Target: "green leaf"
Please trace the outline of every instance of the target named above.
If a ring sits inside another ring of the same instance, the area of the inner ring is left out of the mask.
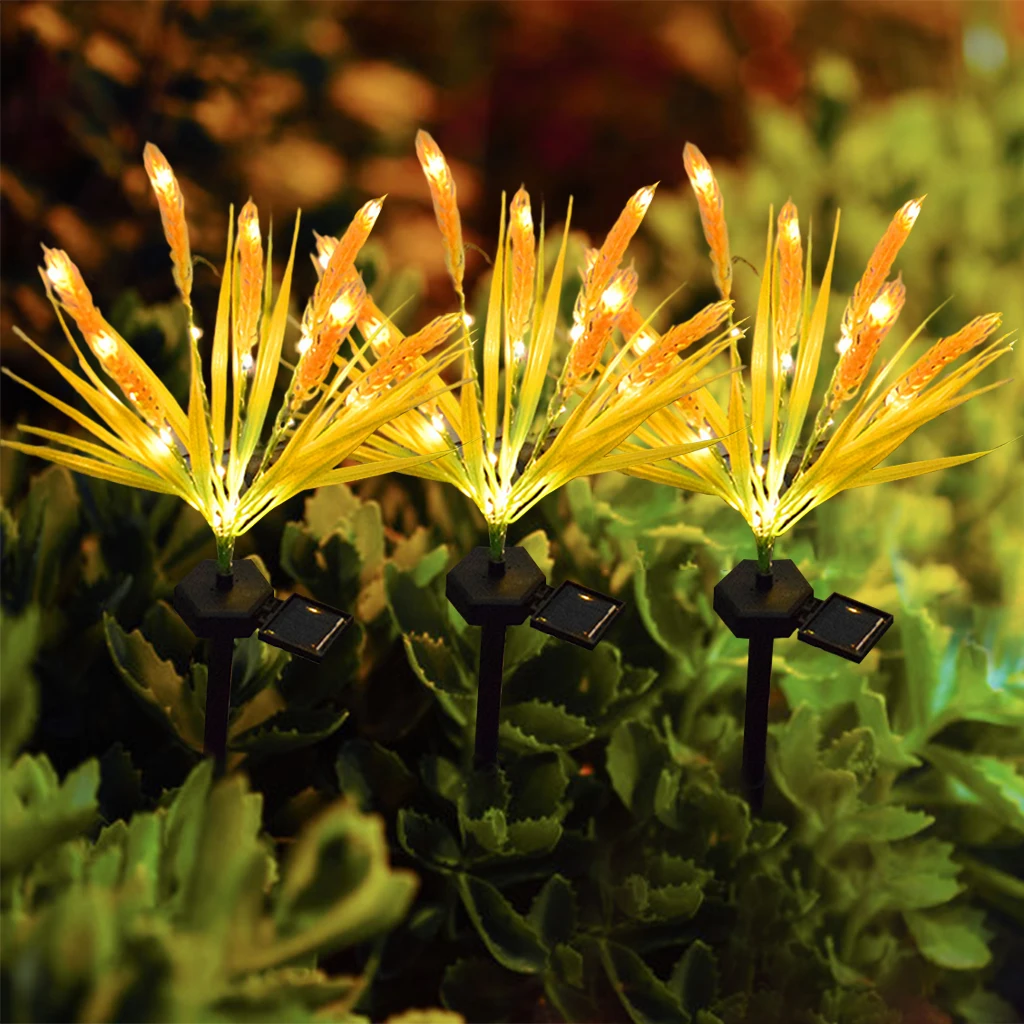
[[[966,753],[938,744],[930,744],[924,748],[923,754],[934,767],[954,777],[974,794],[987,811],[1003,824],[1019,832],[1024,832],[1024,778],[1014,768],[1010,762],[982,754]]]
[[[397,826],[398,838],[404,850],[411,856],[428,865],[456,866],[461,858],[459,847],[452,833],[438,820],[407,808],[403,808],[398,811]]]
[[[595,731],[585,720],[556,705],[537,700],[530,701],[503,707],[499,734],[503,742],[513,749],[528,753],[573,749],[584,744],[594,737]]]
[[[32,606],[16,618],[0,612],[0,663],[3,667],[0,673],[0,765],[6,766],[25,742],[30,738],[36,720],[38,699],[35,680],[32,674],[32,667],[40,642],[41,614],[37,607]]]
[[[359,737],[345,743],[339,751],[336,763],[336,774],[341,792],[356,799],[364,811],[380,806],[393,809],[405,803],[415,790],[417,784],[416,779],[396,753],[376,742]]]
[[[988,944],[992,934],[984,925],[984,913],[966,905],[930,910],[904,912],[903,917],[922,955],[940,967],[952,970],[970,970],[985,967],[992,960]]]
[[[661,982],[638,955],[625,947],[610,941],[599,942],[601,959],[614,990],[633,1024],[664,1024],[669,1021],[684,1020],[685,1016],[681,1004],[671,989]]]
[[[718,963],[716,955],[710,946],[698,939],[691,943],[674,967],[669,981],[668,986],[685,1011],[692,1015],[714,1003],[718,996],[719,978]]]
[[[533,974],[544,970],[548,963],[548,953],[540,936],[528,920],[518,913],[500,892],[490,883],[471,875],[458,874],[457,883],[463,903],[476,930],[492,955],[504,968],[523,974]]]
[[[161,659],[151,645],[138,629],[126,634],[113,616],[105,613],[103,617],[104,631],[109,652],[119,674],[129,687],[151,710],[157,719],[168,723],[182,742],[196,751],[202,751],[205,717],[204,704],[196,690],[178,673],[171,662]]]
[[[639,818],[645,818],[654,812],[654,799],[666,754],[665,746],[659,734],[650,726],[644,723],[627,721],[617,727],[608,744],[606,756],[606,765],[613,787],[624,804]]]
[[[577,904],[575,892],[570,881],[556,873],[548,879],[534,898],[528,917],[533,928],[548,948],[552,950],[561,943],[568,943],[574,935],[577,925]]]
[[[231,736],[229,744],[231,750],[266,756],[310,747],[335,733],[344,723],[348,716],[348,711],[335,711],[328,709],[307,709],[295,708],[281,711],[258,725],[239,734]]]
[[[94,820],[98,811],[97,795],[100,779],[99,763],[94,759],[86,761],[60,781],[48,758],[44,755],[24,754],[4,770],[0,782],[0,831],[4,835],[0,850],[0,867],[5,872],[20,870],[54,846],[84,831]]]

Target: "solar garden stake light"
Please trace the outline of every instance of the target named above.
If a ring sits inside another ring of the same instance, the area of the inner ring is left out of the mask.
[[[657,410],[637,431],[638,438],[652,446],[680,444],[699,438],[716,438],[716,446],[625,469],[630,474],[704,494],[716,495],[745,518],[754,536],[758,560],[743,561],[715,587],[714,608],[736,636],[749,640],[743,779],[753,807],[761,806],[767,710],[774,640],[799,631],[799,639],[859,662],[893,621],[888,614],[837,594],[820,603],[791,561],[772,561],[775,541],[819,505],[845,489],[904,479],[970,462],[988,453],[984,451],[882,467],[882,463],[920,426],[1005,380],[961,394],[980,372],[1011,349],[1006,336],[989,341],[1002,322],[998,313],[982,315],[933,345],[905,370],[896,367],[925,326],[921,324],[872,377],[871,365],[904,306],[906,291],[901,278],[888,276],[923,207],[919,198],[899,208],[874,250],[844,309],[835,347],[839,354],[819,412],[805,432],[823,350],[838,229],[838,215],[825,271],[815,298],[809,284],[797,208],[788,200],[769,227],[749,357],[749,384],[744,388],[738,342],[746,331],[734,326],[729,354],[732,373],[724,406],[708,387],[686,396],[671,410]],[[683,157],[710,250],[714,281],[724,302],[732,295],[732,262],[722,194],[709,163],[695,146],[686,144]],[[646,326],[647,343],[656,346],[665,340]],[[946,368],[971,352],[957,367]]]
[[[321,662],[330,647],[352,621],[352,615],[296,594],[283,601],[275,596],[272,586],[253,561],[244,559],[234,561],[229,572],[222,572],[216,560],[208,559],[199,563],[174,589],[173,602],[175,609],[196,637],[209,640],[204,755],[214,759],[218,773],[223,771],[226,761],[234,641],[251,635],[257,628],[261,640],[314,662]]]
[[[791,559],[774,560],[767,572],[761,571],[756,560],[743,560],[714,587],[713,608],[735,636],[749,640],[743,743],[742,772],[744,791],[752,811],[759,814],[763,802],[769,703],[774,641],[798,631],[799,640],[858,663],[868,654],[894,621],[890,614],[836,593],[823,601],[814,597],[812,588]]]
[[[497,761],[503,663],[507,626],[523,624],[530,617],[532,627],[587,649],[594,649],[623,608],[623,602],[567,581],[556,588],[547,585],[543,573],[526,549],[518,547],[507,548],[500,559],[494,559],[488,546],[475,548],[447,574],[445,595],[468,624],[481,627],[474,761],[476,768],[492,767]]]

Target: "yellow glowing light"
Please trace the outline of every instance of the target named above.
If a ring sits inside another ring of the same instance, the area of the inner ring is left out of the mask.
[[[512,346],[512,355],[513,361],[518,362],[524,358],[526,353],[526,344],[521,340],[516,340]]]
[[[883,324],[889,318],[893,311],[893,305],[891,300],[887,296],[883,295],[874,301],[869,308],[868,313],[869,318],[877,325]]]
[[[303,331],[296,346],[297,351],[300,355],[304,355],[309,349],[312,343],[312,338],[310,334],[304,331]]]
[[[634,201],[636,209],[641,216],[645,214],[653,199],[655,192],[655,186],[647,186],[639,191],[636,196]]]
[[[845,354],[849,349],[852,344],[852,336],[843,329],[840,339],[836,346],[836,350],[839,355]]]
[[[618,283],[614,283],[607,288],[602,294],[601,301],[607,310],[612,311],[618,310],[624,303],[626,299],[626,293],[622,286]]]
[[[794,363],[793,356],[789,353],[784,353],[781,358],[781,368],[784,373],[788,373],[793,369]]]
[[[699,190],[706,193],[713,191],[714,185],[714,176],[710,166],[703,164],[698,164],[694,166],[693,181],[694,186]]]
[[[757,464],[755,468],[758,476],[763,479],[766,471],[764,466],[761,464]]]
[[[636,336],[633,343],[633,347],[636,354],[641,356],[645,354],[650,350],[654,343],[654,338],[648,333],[641,331]]]
[[[253,218],[246,222],[246,234],[251,242],[256,243],[260,241],[261,235],[258,220]]]
[[[569,338],[574,343],[578,341],[583,335],[585,329],[583,323],[575,323],[569,332]]]
[[[65,260],[56,257],[47,268],[46,275],[53,285],[62,290],[70,289],[71,281],[70,270]]]
[[[474,317],[468,313],[464,313],[462,316],[462,320],[465,328],[469,328],[472,327],[475,321]]]
[[[241,363],[242,372],[247,372],[252,368],[254,363],[252,355],[250,353],[246,353],[242,356]]]
[[[905,204],[901,210],[901,216],[908,228],[913,226],[921,211],[921,202],[918,200],[912,200]]]
[[[529,207],[524,205],[518,208],[517,218],[521,227],[524,231],[532,231],[534,225],[531,211]]]
[[[488,454],[488,458],[492,466],[496,465],[498,461],[498,456],[496,452],[492,451]]]
[[[438,151],[432,151],[427,154],[426,159],[425,172],[432,178],[436,180],[444,179],[448,171],[447,164],[442,154]]]
[[[197,341],[201,339],[203,335],[203,329],[196,325],[192,325],[190,329],[190,334],[193,340]]]
[[[159,429],[159,439],[169,448],[173,440],[173,435],[170,429],[166,426]]]
[[[174,193],[176,184],[173,172],[169,166],[165,164],[157,164],[153,169],[151,180],[155,188],[162,193],[170,195]]]
[[[698,435],[701,440],[709,440],[713,437],[711,430],[706,426],[699,429]]]
[[[439,434],[443,434],[445,423],[444,418],[439,413],[435,413],[431,418],[430,422],[433,429]]]
[[[794,243],[799,242],[800,238],[800,231],[798,219],[794,218],[789,220],[786,226],[786,231],[789,238]]]
[[[743,331],[737,327],[735,327],[730,330],[729,335],[731,338],[736,339],[743,335]]]
[[[286,429],[292,429],[296,424],[295,418],[289,418],[286,423]]]
[[[104,361],[114,356],[117,350],[117,342],[108,334],[104,332],[97,335],[93,338],[93,348],[97,356]]]
[[[343,323],[350,318],[354,311],[354,308],[351,300],[344,296],[340,297],[329,307],[328,314],[336,323]]]
[[[128,395],[129,400],[133,402],[137,402],[137,395],[135,391],[131,391]]]
[[[365,205],[362,212],[363,217],[365,222],[372,226],[375,222],[382,210],[382,203],[380,199],[369,202]]]
[[[226,476],[226,470],[225,465],[221,464],[217,466],[217,472],[218,476],[222,479]]]

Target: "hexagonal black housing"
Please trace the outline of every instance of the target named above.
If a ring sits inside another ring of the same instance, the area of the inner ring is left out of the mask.
[[[219,589],[217,585],[217,562],[211,558],[199,563],[174,589],[173,604],[175,609],[196,636],[200,638],[239,638],[249,636],[259,625],[258,612],[273,595],[273,587],[253,561],[246,559],[235,560],[232,565],[233,584],[230,589]]]
[[[777,560],[772,563],[772,585],[766,590],[758,586],[757,561],[748,559],[741,562],[714,587],[714,610],[737,637],[748,639],[756,635],[763,637],[780,638],[790,636],[800,624],[800,612],[813,596],[813,589],[790,559]]]
[[[544,574],[524,548],[512,547],[505,550],[505,572],[501,575],[492,574],[490,567],[490,552],[488,547],[480,546],[475,548],[448,573],[446,580],[446,597],[469,625],[515,625],[523,623],[530,613],[534,597],[539,589],[545,585]]]

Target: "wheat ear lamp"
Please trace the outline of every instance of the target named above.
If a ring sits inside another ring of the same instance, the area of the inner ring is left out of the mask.
[[[228,573],[220,571],[216,560],[208,559],[199,563],[174,589],[173,606],[195,636],[210,641],[203,754],[214,759],[220,771],[225,766],[231,693],[233,650],[235,640],[249,636],[257,629],[260,640],[313,662],[321,662],[333,644],[352,621],[350,614],[296,594],[284,599],[277,598],[271,585],[255,563],[246,559],[234,560]]]
[[[520,547],[506,548],[500,560],[492,558],[489,547],[481,546],[475,548],[447,574],[446,597],[469,625],[482,627],[480,652],[474,760],[479,769],[497,763],[502,678],[507,626],[523,624],[528,618],[533,628],[590,650],[598,644],[623,608],[623,602],[567,580],[556,587],[548,586],[542,571],[527,551]]]
[[[736,637],[749,640],[742,763],[743,787],[753,812],[761,811],[764,793],[767,727],[774,640],[791,636],[795,630],[799,640],[859,664],[883,636],[893,622],[893,615],[836,593],[823,600],[816,598],[810,585],[791,559],[774,560],[767,572],[760,571],[756,559],[743,560],[714,587],[714,610]]]

